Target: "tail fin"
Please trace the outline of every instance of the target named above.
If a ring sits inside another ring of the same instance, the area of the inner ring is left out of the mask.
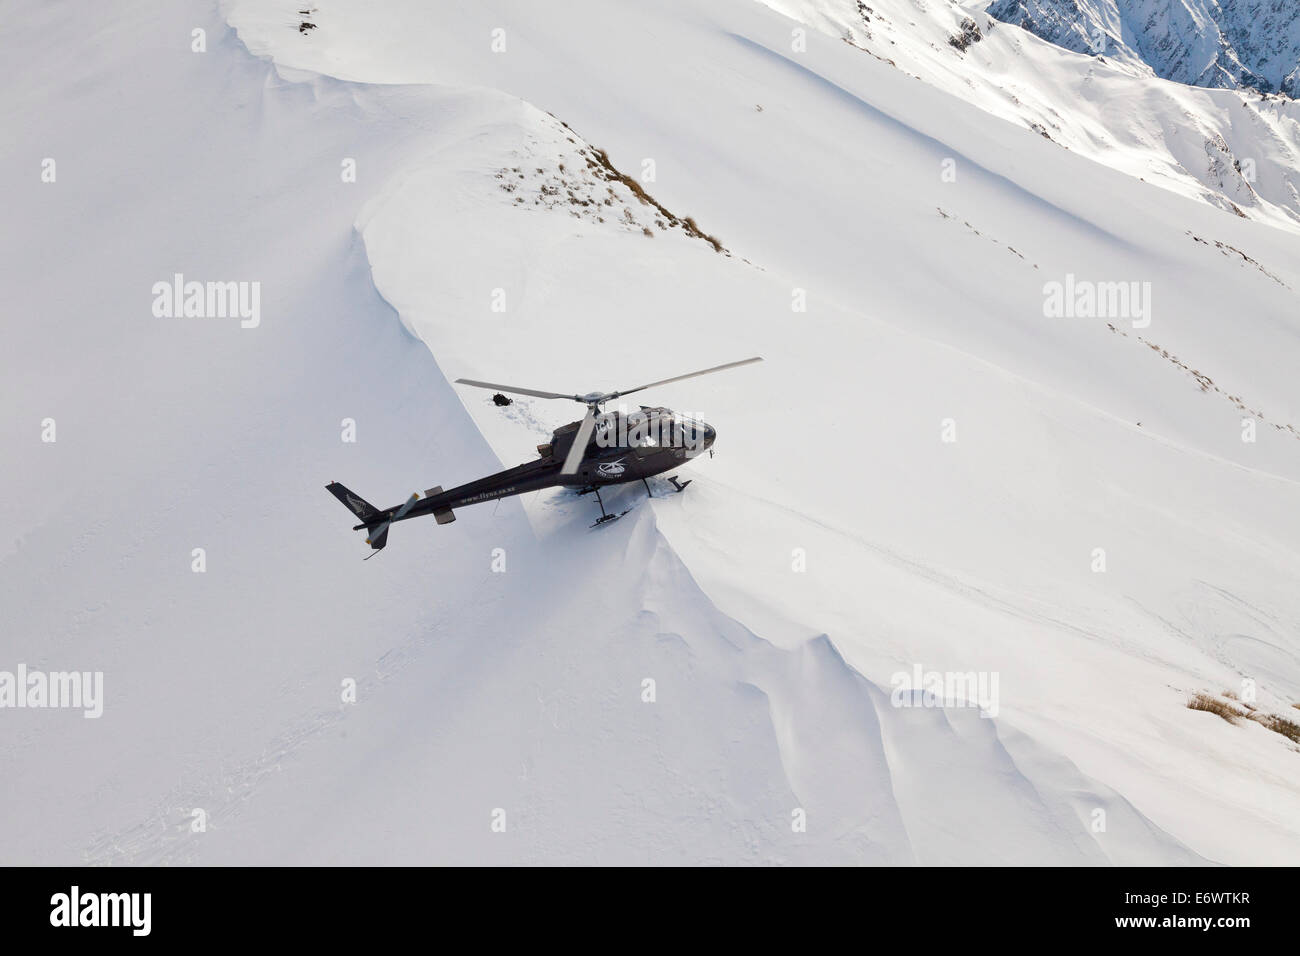
[[[386,547],[388,530],[388,521],[378,509],[340,483],[332,482],[325,487],[338,500],[359,518],[368,533],[367,543],[376,551]],[[373,534],[379,528],[379,534]]]
[[[363,522],[368,523],[373,519],[378,520],[381,513],[374,506],[339,483],[333,481],[325,487],[338,500],[347,507]]]

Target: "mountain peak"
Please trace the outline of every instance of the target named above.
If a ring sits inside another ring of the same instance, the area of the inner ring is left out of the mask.
[[[1078,53],[1103,56],[1147,68],[1164,78],[1194,86],[1231,89],[1253,89],[1263,93],[1280,93],[1294,98],[1300,88],[1300,6],[1287,0],[1041,0],[995,0],[986,11],[998,20],[1021,27],[1052,43]]]

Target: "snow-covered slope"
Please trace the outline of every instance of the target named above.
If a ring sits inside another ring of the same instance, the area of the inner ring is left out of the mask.
[[[1231,89],[1246,88],[1294,97],[1300,90],[1300,7],[1290,0],[995,0],[987,7],[989,14],[1001,21],[1021,27],[1054,44],[1078,53],[1098,54],[1128,63],[1144,65],[1160,76],[1186,84]]]
[[[1000,118],[1028,128],[1066,148],[1141,179],[1242,215],[1294,229],[1300,216],[1300,103],[1282,97],[1260,98],[1226,90],[1209,90],[1153,80],[1150,69],[1132,57],[1073,55],[1023,30],[1010,30],[980,10],[980,5],[942,0],[765,0],[769,5],[813,29],[834,36]]]
[[[225,5],[237,37],[205,6],[122,5],[67,34],[50,12],[0,41],[20,80],[2,101],[8,126],[22,131],[1,157],[15,223],[0,249],[6,312],[38,320],[14,326],[6,360],[4,437],[15,464],[2,514],[12,536],[3,560],[6,664],[105,671],[105,714],[3,710],[7,860],[67,862],[1288,862],[1300,848],[1300,760],[1285,736],[1185,708],[1189,695],[1257,684],[1260,712],[1285,712],[1300,696],[1295,579],[1300,522],[1295,235],[1104,166],[872,56],[815,30],[793,51],[791,19],[754,2],[572,3],[562,22],[534,4],[330,3],[303,20],[292,3]],[[446,384],[460,375],[566,390],[616,387],[752,354],[764,365],[656,390],[655,401],[698,414],[719,428],[718,457],[691,465],[688,492],[638,504],[622,522],[590,532],[591,502],[554,491],[462,511],[453,526],[408,523],[365,565],[348,516],[319,486],[336,477],[381,505],[520,461],[571,410],[525,399],[505,410]],[[173,275],[262,282],[262,324],[153,317],[149,289]],[[1044,284],[1079,280],[1150,282],[1150,322],[1045,316]],[[996,678],[993,706],[908,707],[896,676],[918,669]],[[597,148],[668,210],[719,240],[721,253],[603,174]],[[37,177],[45,156],[59,159],[56,184]],[[57,418],[58,442],[39,441],[43,418]],[[207,30],[207,53],[189,51],[194,26]],[[1242,418],[1258,420],[1258,441],[1242,442]],[[339,441],[343,418],[356,421],[357,443]]]

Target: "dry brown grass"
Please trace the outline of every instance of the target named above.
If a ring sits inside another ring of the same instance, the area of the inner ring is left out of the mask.
[[[1269,714],[1251,713],[1248,718],[1259,723],[1266,728],[1286,737],[1294,743],[1300,744],[1300,724],[1279,715]]]
[[[1243,718],[1255,722],[1268,729],[1285,737],[1293,743],[1300,746],[1300,722],[1281,715],[1259,711],[1251,704],[1240,701],[1237,694],[1226,690],[1217,696],[1206,692],[1199,692],[1193,695],[1186,705],[1189,709],[1212,713],[1229,723],[1235,725]],[[1292,704],[1293,708],[1300,709],[1300,703]]]
[[[688,216],[682,220],[686,232],[691,236],[703,239],[711,244],[717,253],[725,251],[720,241],[714,237],[703,232],[698,226],[692,218]]]
[[[592,147],[593,159],[588,157],[588,165],[607,181],[617,181],[627,187],[640,202],[657,210],[665,222],[662,229],[680,225],[688,236],[701,239],[709,243],[717,252],[726,254],[727,250],[717,238],[703,232],[691,217],[677,217],[651,196],[636,179],[621,172],[613,165],[608,155],[603,149]]]
[[[1215,714],[1231,724],[1235,724],[1239,718],[1245,716],[1242,711],[1219,698],[1206,693],[1196,693],[1187,704],[1187,708]]]

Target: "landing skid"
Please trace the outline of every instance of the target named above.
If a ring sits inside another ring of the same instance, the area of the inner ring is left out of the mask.
[[[613,514],[606,512],[599,488],[595,486],[591,486],[578,490],[578,495],[595,492],[601,511],[601,517],[590,527],[594,529],[599,526],[613,521],[625,515],[632,509],[628,508],[621,512]],[[667,479],[676,490],[671,494],[678,494],[685,490],[692,480],[681,481],[675,476],[671,476]],[[656,496],[651,489],[646,478],[641,478],[646,489],[648,497],[653,498],[666,496]]]
[[[593,529],[603,524],[614,521],[625,515],[631,510],[630,508],[615,514],[610,514],[605,511],[599,489],[594,486],[591,490],[595,492],[601,509],[602,515],[594,524],[590,526]]]
[[[689,479],[682,483],[676,476],[670,476],[666,479],[674,486],[675,490],[673,493],[681,493],[694,479]],[[643,484],[646,488],[648,496],[652,498],[657,497],[665,497],[654,495],[646,479],[642,478]]]
[[[621,512],[613,514],[604,514],[593,523],[590,527],[592,529],[596,528],[606,523],[614,521],[626,515],[631,509],[628,509]]]

